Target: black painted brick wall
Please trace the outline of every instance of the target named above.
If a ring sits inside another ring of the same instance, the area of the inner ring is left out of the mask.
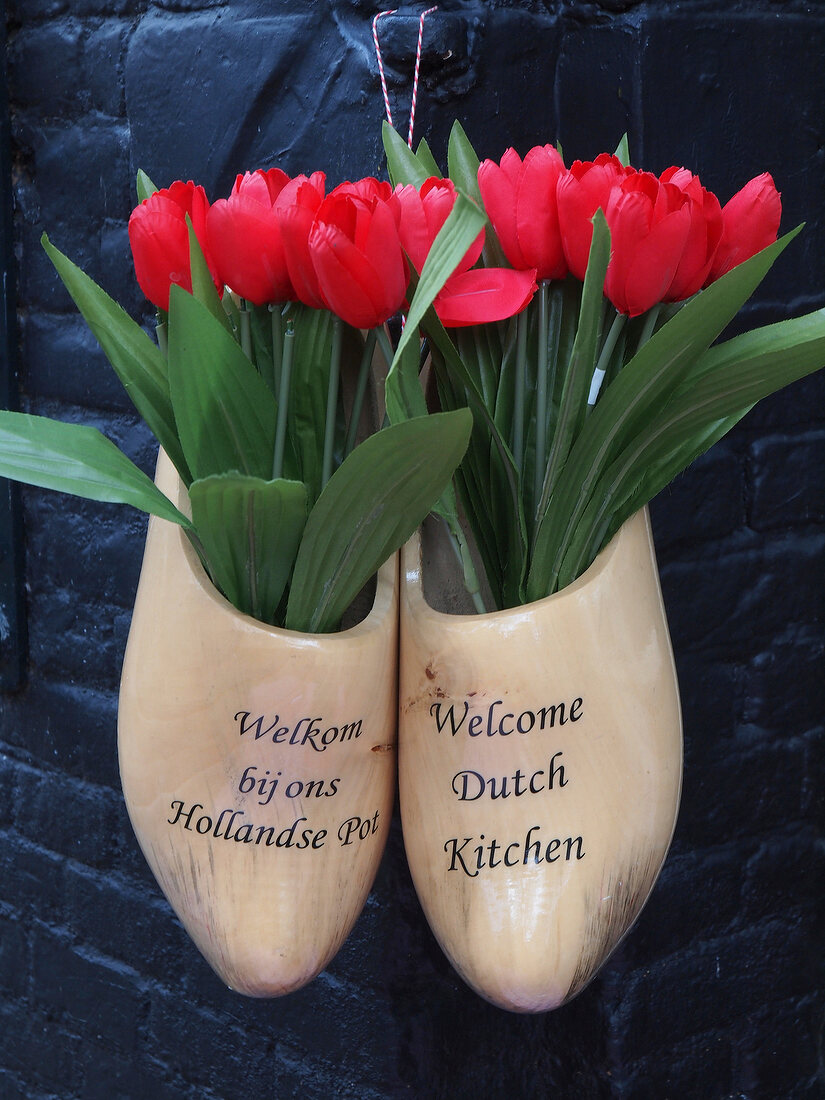
[[[275,1002],[252,1003],[224,990],[189,943],[139,856],[119,794],[115,747],[117,680],[139,567],[145,522],[132,512],[34,491],[24,492],[29,649],[27,686],[0,698],[0,1097],[167,1100],[265,1097],[372,1098],[807,1098],[822,1095],[822,914],[823,382],[821,374],[767,401],[656,501],[652,511],[683,699],[687,753],[683,805],[670,859],[638,926],[601,975],[574,1003],[546,1017],[509,1016],[474,997],[451,971],[427,929],[410,884],[397,823],[376,886],[352,937],[328,971],[304,991]],[[8,79],[12,114],[22,403],[26,409],[99,425],[148,471],[153,447],[37,245],[42,229],[136,315],[150,316],[131,277],[126,230],[135,169],[142,166],[160,185],[192,176],[217,197],[240,169],[279,164],[292,173],[324,166],[333,180],[380,170],[381,100],[368,26],[376,5],[362,1],[271,3],[237,0],[13,0],[8,7]],[[569,159],[594,155],[628,131],[635,163],[656,170],[684,162],[724,197],[766,168],[783,192],[786,229],[806,219],[805,235],[781,259],[748,313],[760,323],[822,306],[825,293],[825,8],[820,2],[464,2],[452,1],[428,22],[417,129],[440,153],[453,117],[459,116],[483,156],[560,138]],[[415,18],[383,22],[391,91],[399,118],[407,111]]]

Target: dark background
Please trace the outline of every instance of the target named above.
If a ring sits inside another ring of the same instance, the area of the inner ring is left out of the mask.
[[[0,1097],[167,1100],[234,1098],[654,1098],[812,1098],[822,1095],[822,828],[823,380],[821,373],[768,400],[657,500],[651,509],[683,700],[686,752],[683,805],[669,861],[637,927],[596,980],[571,1005],[541,1017],[512,1016],[481,1001],[453,974],[425,924],[409,880],[397,821],[378,880],[352,936],[330,968],[305,990],[273,1002],[252,1002],[224,990],[181,930],[140,856],[120,797],[115,746],[118,681],[146,525],[137,513],[31,490],[21,493],[27,644],[24,687],[0,695]],[[369,24],[376,7],[359,0],[289,3],[230,0],[17,0],[7,5],[14,250],[17,266],[17,359],[21,408],[98,425],[149,471],[154,447],[38,245],[42,230],[137,316],[150,317],[132,276],[126,229],[138,166],[160,186],[192,177],[214,198],[227,192],[237,170],[278,164],[291,173],[325,167],[331,181],[380,171],[382,104]],[[529,2],[445,3],[427,22],[416,131],[442,159],[450,123],[457,116],[483,156],[561,139],[568,162],[612,149],[627,129],[634,164],[659,172],[672,163],[691,167],[724,201],[752,176],[769,169],[784,197],[783,229],[809,223],[762,286],[745,319],[758,324],[821,307],[825,296],[825,9],[820,2]],[[411,15],[383,20],[382,38],[399,129],[405,134],[417,20]]]

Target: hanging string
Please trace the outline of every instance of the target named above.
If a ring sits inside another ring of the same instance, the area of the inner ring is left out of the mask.
[[[436,5],[422,11],[420,17],[416,53],[407,144],[412,149],[413,136],[423,38],[424,22],[427,16],[439,9]],[[396,14],[398,9],[391,9],[377,13],[372,22],[372,32],[379,69],[382,91],[388,123],[393,125],[386,80],[378,36],[377,25],[379,19],[388,15]]]
[[[387,118],[389,125],[393,126],[391,110],[389,100],[386,80],[383,65],[378,36],[377,27],[378,22],[382,17],[397,13],[397,9],[391,9],[377,13],[372,22],[372,32],[378,63],[382,90]]]
[[[415,112],[416,108],[419,73],[422,49],[424,22],[427,15],[437,11],[437,4],[423,11],[420,16],[413,85],[407,143],[409,148],[412,149]]]

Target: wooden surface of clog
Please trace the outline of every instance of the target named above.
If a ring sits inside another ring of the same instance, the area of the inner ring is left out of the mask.
[[[124,796],[139,843],[164,893],[205,958],[232,989],[254,996],[275,996],[298,988],[317,974],[336,953],[359,914],[375,876],[388,833],[395,785],[397,602],[397,559],[380,569],[372,610],[362,622],[340,633],[314,636],[268,627],[234,610],[210,583],[180,528],[152,517],[123,670],[119,709],[119,759]],[[187,495],[167,457],[160,453],[156,483],[185,511]]]
[[[456,969],[477,992],[502,1008],[525,1012],[548,1011],[572,997],[589,981],[639,914],[661,868],[674,828],[681,786],[682,737],[678,689],[647,514],[644,509],[628,522],[582,577],[562,592],[530,605],[485,615],[452,615],[433,610],[424,597],[418,536],[402,551],[399,759],[400,796],[405,845],[414,883],[431,928]]]

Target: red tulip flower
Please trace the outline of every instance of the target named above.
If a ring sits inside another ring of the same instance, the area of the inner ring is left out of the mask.
[[[522,270],[535,268],[539,280],[564,278],[568,270],[560,233],[556,193],[558,181],[565,171],[562,158],[554,147],[547,145],[532,148],[522,160],[513,148],[507,149],[499,164],[487,159],[479,166],[478,181],[485,208],[507,258],[514,268]]]
[[[325,307],[319,288],[309,246],[309,237],[318,209],[324,200],[325,176],[323,172],[315,172],[310,177],[298,176],[283,188],[273,208],[281,231],[287,269],[295,298],[308,306],[318,309]]]
[[[206,222],[209,204],[204,188],[188,182],[175,181],[169,188],[157,191],[132,211],[128,228],[137,281],[146,297],[159,309],[168,310],[170,285],[174,283],[192,293],[190,261],[189,234],[185,216],[190,218],[197,239],[204,253],[218,290],[222,290],[222,284],[216,274],[206,241]]]
[[[702,186],[698,177],[685,169],[674,166],[666,170],[660,177],[661,182],[677,186],[689,199],[687,207],[690,217],[690,226],[686,242],[673,281],[664,297],[664,301],[682,301],[694,295],[704,285],[710,271],[722,232],[722,211],[718,198]]]
[[[623,166],[617,157],[604,153],[592,162],[575,161],[568,171],[560,176],[557,186],[557,198],[560,232],[564,253],[571,273],[579,280],[584,281],[592,238],[592,217],[598,209],[606,210],[612,191],[627,178],[636,174],[634,169]]]
[[[434,305],[439,318],[446,327],[457,327],[502,320],[519,313],[529,302],[536,290],[535,269],[525,271],[491,268],[471,269],[478,259],[483,246],[485,233],[481,231],[435,299]],[[436,237],[453,208],[457,192],[451,180],[430,178],[418,190],[410,185],[397,188],[394,196],[399,208],[399,232],[402,244],[416,270],[421,271]]]
[[[712,282],[734,267],[748,259],[776,240],[781,216],[781,199],[770,174],[766,172],[748,182],[722,209],[722,235],[711,268],[708,282]]]
[[[362,197],[355,188],[331,193],[319,207],[309,237],[309,247],[322,301],[327,308],[353,327],[365,329],[378,326],[399,310],[403,302],[407,284],[407,271],[394,214],[389,204],[374,194],[369,198]]]
[[[605,294],[619,312],[635,317],[663,301],[676,275],[691,225],[690,200],[675,184],[661,183],[653,174],[638,172],[628,176],[611,193],[604,213],[611,232],[611,257],[605,281]]]
[[[243,298],[257,305],[290,300],[294,295],[288,272],[279,222],[272,209],[290,179],[281,169],[273,168],[267,171],[257,170],[237,177],[229,198],[216,201],[210,210],[207,221],[208,240],[222,281]]]

